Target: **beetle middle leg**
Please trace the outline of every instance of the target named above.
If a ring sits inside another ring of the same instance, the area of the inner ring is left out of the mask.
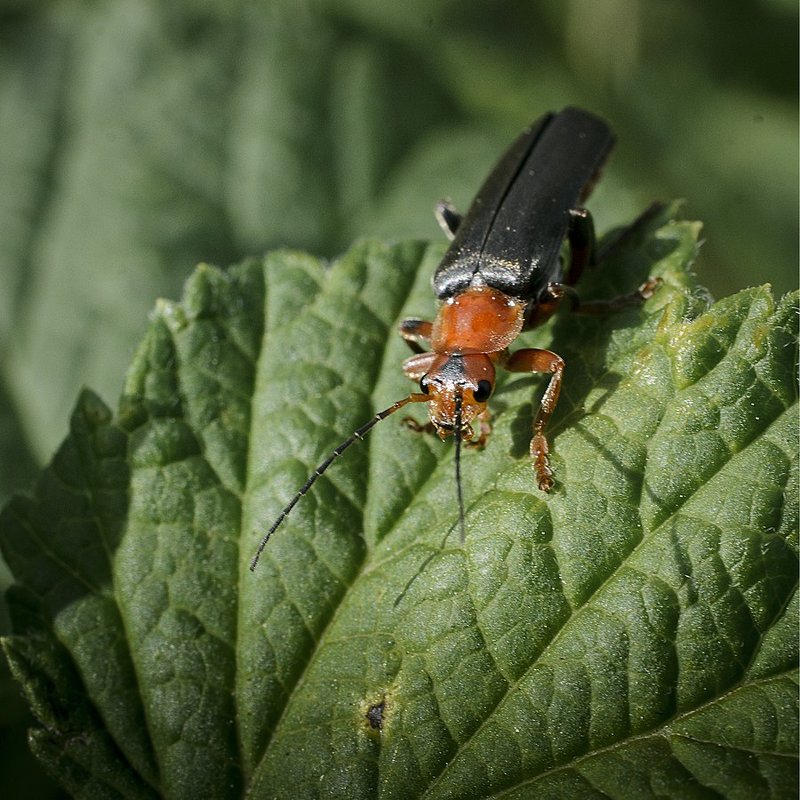
[[[506,370],[514,372],[550,373],[551,377],[546,388],[533,424],[533,434],[530,445],[530,451],[538,486],[541,491],[548,492],[553,488],[553,474],[549,460],[549,447],[544,431],[547,423],[557,403],[559,397],[565,364],[562,358],[549,350],[529,348],[516,351],[509,358],[505,365]]]
[[[570,261],[565,277],[565,283],[571,286],[577,283],[585,268],[595,263],[596,243],[595,229],[592,216],[587,209],[579,208],[569,210],[570,222],[567,236],[570,250]]]

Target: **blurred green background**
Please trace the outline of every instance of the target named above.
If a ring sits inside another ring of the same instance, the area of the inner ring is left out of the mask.
[[[291,246],[333,258],[359,236],[439,238],[431,208],[445,195],[464,208],[492,163],[518,131],[544,111],[576,103],[607,117],[618,133],[618,148],[590,204],[600,231],[629,220],[653,199],[686,198],[686,215],[705,222],[705,241],[696,271],[715,296],[769,281],[780,294],[797,285],[797,3],[785,0],[733,3],[716,0],[568,0],[564,2],[433,0],[297,0],[170,2],[142,0],[41,2],[4,1],[0,12],[0,498],[29,484],[67,431],[69,411],[80,386],[88,384],[113,403],[131,355],[157,296],[176,297],[196,261],[225,265],[270,248]],[[0,772],[4,798],[58,796],[25,751],[26,710],[4,671],[0,677]],[[8,614],[0,602],[0,633],[9,631]],[[0,589],[11,579],[0,562]]]

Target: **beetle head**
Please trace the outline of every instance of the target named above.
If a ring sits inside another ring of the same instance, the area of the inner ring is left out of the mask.
[[[430,418],[440,438],[444,439],[458,431],[459,439],[471,439],[473,434],[470,422],[486,409],[487,402],[494,388],[495,380],[495,365],[485,353],[435,355],[428,370],[420,380],[420,389],[428,398]]]

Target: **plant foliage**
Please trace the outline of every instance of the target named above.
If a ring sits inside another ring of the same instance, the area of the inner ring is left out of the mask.
[[[7,596],[15,633],[2,641],[10,664],[40,724],[30,737],[35,754],[78,797],[410,798],[794,797],[797,790],[797,573],[796,296],[776,302],[766,286],[711,303],[689,274],[699,226],[664,216],[583,281],[584,296],[614,296],[657,274],[664,284],[646,306],[601,319],[562,315],[524,341],[557,350],[569,366],[552,429],[557,488],[547,497],[535,489],[526,450],[539,379],[516,375],[502,381],[492,401],[494,431],[484,451],[464,451],[467,541],[458,541],[452,447],[407,429],[397,414],[352,448],[321,478],[270,543],[255,574],[247,569],[260,535],[313,468],[351,431],[412,388],[398,367],[406,352],[394,329],[402,316],[433,314],[429,280],[442,248],[413,243],[362,242],[329,267],[300,252],[280,252],[224,270],[198,266],[180,303],[160,302],[134,359],[116,412],[85,391],[72,416],[71,432],[30,496],[15,497],[0,517],[0,545],[17,581]]]

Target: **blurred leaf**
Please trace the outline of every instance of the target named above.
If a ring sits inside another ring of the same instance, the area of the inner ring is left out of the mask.
[[[0,773],[3,777],[3,795],[6,800],[23,800],[34,797],[38,800],[56,800],[67,796],[60,788],[58,784],[44,772],[31,752],[27,741],[26,730],[34,724],[33,718],[22,696],[18,682],[12,678],[5,658],[0,658],[0,721],[2,725],[0,732]]]
[[[41,725],[32,738],[35,753],[76,796],[339,797],[568,797],[792,797],[797,788],[796,586],[797,578],[796,296],[776,303],[766,288],[748,290],[709,306],[687,271],[695,256],[699,225],[662,219],[583,282],[585,296],[614,296],[654,273],[665,283],[647,306],[604,319],[561,316],[523,341],[552,347],[568,361],[567,379],[553,426],[557,489],[548,497],[534,490],[527,451],[532,412],[530,377],[510,376],[493,397],[494,431],[485,451],[464,454],[467,542],[457,542],[451,447],[409,431],[393,416],[325,473],[271,542],[255,575],[247,569],[258,537],[314,466],[353,429],[410,388],[399,369],[405,346],[394,333],[398,318],[433,312],[428,280],[442,250],[414,243],[357,245],[328,269],[311,256],[284,251],[222,271],[201,265],[188,283],[181,303],[161,302],[134,359],[116,414],[85,392],[72,417],[72,431],[30,497],[17,496],[0,517],[0,544],[17,580],[9,596],[15,634],[4,640],[5,652]]]
[[[600,219],[617,224],[654,199],[681,195],[706,222],[705,281],[720,296],[741,286],[771,281],[779,293],[796,287],[797,151],[796,8],[762,2],[732,16],[721,3],[571,2],[559,4],[501,0],[493,4],[414,0],[412,5],[345,0],[151,4],[145,0],[109,0],[99,3],[3,3],[0,30],[0,168],[5,189],[0,200],[0,373],[28,448],[42,464],[64,434],[63,421],[80,386],[92,385],[104,396],[114,396],[155,296],[174,296],[189,267],[200,260],[228,264],[275,246],[301,247],[330,258],[358,236],[432,236],[431,206],[442,196],[469,199],[485,167],[518,130],[545,110],[578,103],[608,117],[619,131],[619,151],[594,203]]]

